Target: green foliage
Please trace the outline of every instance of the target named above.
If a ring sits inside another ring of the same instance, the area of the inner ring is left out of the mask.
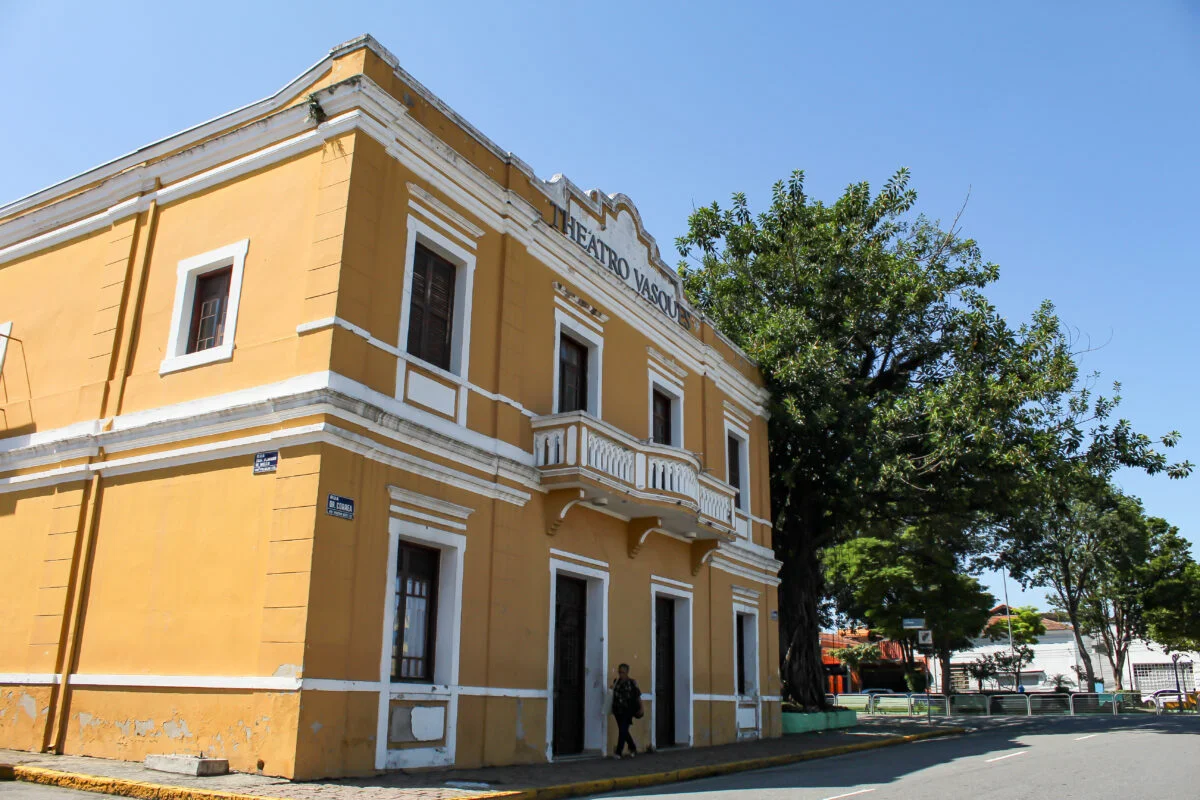
[[[878,663],[882,658],[880,646],[876,643],[860,643],[841,648],[833,648],[829,650],[829,655],[837,660],[851,670],[857,671],[864,664]]]
[[[999,275],[973,240],[913,212],[917,200],[906,170],[900,170],[874,195],[867,183],[853,184],[831,205],[807,197],[802,172],[774,186],[770,207],[755,217],[744,194],[735,194],[729,208],[711,205],[694,211],[678,247],[689,258],[679,269],[690,300],[759,364],[771,393],[769,431],[775,547],[783,566],[780,609],[785,659],[783,674],[788,693],[807,706],[824,702],[818,638],[823,578],[819,553],[868,531],[891,530],[906,522],[928,522],[968,532],[980,524],[983,512],[1003,508],[1040,449],[1030,427],[1044,399],[1057,397],[1073,385],[1077,371],[1051,305],[1043,305],[1028,323],[1014,330],[995,310],[981,291]]]
[[[1033,649],[1028,644],[1016,644],[1013,648],[995,653],[993,657],[998,672],[1002,674],[1013,674],[1016,684],[1020,685],[1020,672],[1033,661],[1035,656]]]
[[[982,692],[984,681],[997,677],[999,673],[999,668],[996,662],[994,655],[988,654],[980,654],[971,662],[967,664],[966,669],[969,676],[977,681],[978,688]]]
[[[1026,606],[1010,609],[1010,619],[999,619],[989,625],[984,633],[992,642],[1009,641],[1011,624],[1011,637],[1014,644],[1037,644],[1040,636],[1045,635],[1046,631],[1041,614],[1034,607]]]
[[[1191,556],[1189,543],[1172,527],[1158,533],[1155,539],[1152,559],[1146,568],[1149,575],[1145,596],[1145,620],[1147,637],[1172,651],[1200,651],[1200,566]]]
[[[994,598],[976,579],[962,574],[959,568],[960,554],[927,530],[911,526],[888,538],[861,536],[831,547],[824,554],[825,572],[828,588],[843,613],[866,624],[872,631],[887,638],[911,645],[917,632],[903,628],[904,617],[925,617],[926,627],[934,632],[935,649],[949,653],[969,648],[988,618]]]

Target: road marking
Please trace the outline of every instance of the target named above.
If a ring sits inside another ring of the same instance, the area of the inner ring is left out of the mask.
[[[1018,751],[986,760],[988,764],[989,763],[998,761],[1022,755],[1026,753],[1026,750]]]
[[[824,798],[821,800],[839,800],[839,798],[845,798],[875,791],[879,787],[874,787]]]
[[[1094,737],[1100,735],[1099,733],[1095,733],[1079,737],[1074,740],[1079,741],[1089,739]]]

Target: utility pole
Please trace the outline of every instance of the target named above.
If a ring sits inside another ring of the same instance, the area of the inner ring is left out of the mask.
[[[1007,589],[1007,569],[1006,565],[1002,563],[1003,587],[1007,624],[1012,662],[1014,669],[1014,682],[1013,691],[1017,691],[1020,678],[1020,674],[1019,663],[1017,659],[1013,637],[1012,626],[1012,610],[1009,604]]]

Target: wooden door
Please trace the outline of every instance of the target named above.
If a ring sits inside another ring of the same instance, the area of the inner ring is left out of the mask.
[[[654,686],[655,740],[657,748],[670,747],[676,745],[675,717],[676,713],[676,678],[675,627],[675,601],[669,597],[655,596],[655,681]]]
[[[584,713],[585,703],[584,682],[586,647],[586,583],[582,580],[559,575],[556,580],[556,603],[554,645],[554,663],[553,754],[564,755],[582,753],[584,744]]]

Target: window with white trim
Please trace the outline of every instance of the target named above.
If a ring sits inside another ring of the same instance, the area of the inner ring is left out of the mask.
[[[749,477],[749,450],[747,436],[727,425],[726,430],[726,482],[735,489],[735,508],[745,514],[750,514]]]
[[[431,225],[410,214],[407,219],[408,234],[398,343],[401,349],[424,366],[466,378],[469,364],[470,324],[475,254]],[[398,372],[397,396],[402,396],[403,370]]]
[[[649,438],[654,443],[679,448],[683,448],[683,393],[681,388],[674,383],[664,379],[651,369],[649,375]]]
[[[598,330],[568,314],[556,308],[553,399],[554,413],[564,413],[572,411],[584,411],[597,418],[601,418],[601,386],[603,343],[603,336]]]
[[[165,357],[160,365],[160,374],[230,359],[233,351],[243,275],[249,239],[244,240],[180,261],[177,266],[177,279],[171,324]]]
[[[423,683],[452,684],[457,682],[461,614],[463,558],[466,544],[465,536],[414,524],[392,518],[390,522],[389,606],[385,611],[385,627],[383,680],[394,683]]]
[[[738,696],[752,696],[758,693],[758,663],[757,614],[734,611],[735,664],[735,691]]]

